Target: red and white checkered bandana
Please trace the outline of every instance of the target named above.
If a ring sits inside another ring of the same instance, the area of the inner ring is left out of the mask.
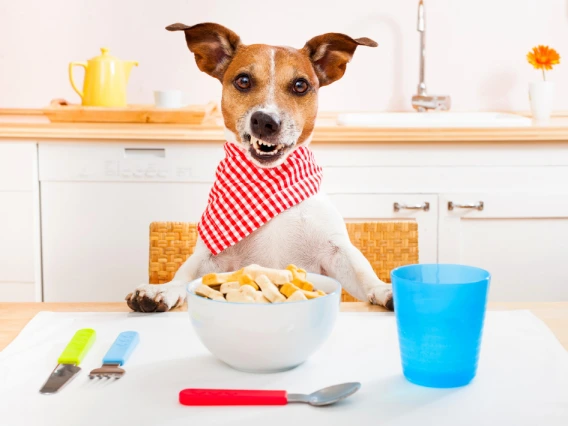
[[[228,142],[224,145],[226,156],[220,163],[216,172],[216,180],[209,195],[208,204],[198,226],[199,235],[212,254],[216,255],[243,239],[277,215],[291,207],[316,194],[319,190],[322,178],[322,169],[316,163],[311,149],[302,146],[295,149],[282,165],[272,168],[259,168],[247,158],[243,149],[237,144]]]

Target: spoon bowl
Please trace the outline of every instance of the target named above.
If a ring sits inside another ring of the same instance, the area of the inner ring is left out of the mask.
[[[358,382],[354,382],[350,383],[345,383],[331,386],[321,389],[310,394],[287,394],[288,403],[298,402],[307,403],[313,406],[324,406],[333,404],[347,398],[357,392],[361,388],[361,384]]]

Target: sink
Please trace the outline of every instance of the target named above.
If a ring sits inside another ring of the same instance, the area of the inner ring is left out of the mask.
[[[414,112],[400,113],[346,113],[338,115],[337,124],[341,126],[396,128],[467,128],[520,127],[531,126],[532,122],[530,118],[508,113],[486,112],[428,112],[422,113]]]

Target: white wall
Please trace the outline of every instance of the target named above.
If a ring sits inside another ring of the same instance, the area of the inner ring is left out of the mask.
[[[207,21],[219,22],[237,32],[245,43],[281,44],[300,47],[311,37],[326,32],[343,32],[355,37],[368,36],[380,43],[377,49],[359,48],[343,80],[320,91],[320,110],[410,110],[409,100],[416,87],[418,72],[418,34],[416,30],[417,0],[357,0],[341,1],[319,0],[73,0],[0,0],[0,107],[42,107],[55,97],[63,97],[73,102],[80,101],[68,83],[67,64],[71,61],[83,61],[98,54],[100,46],[108,46],[117,57],[140,61],[140,66],[132,72],[128,90],[130,103],[152,103],[152,90],[159,88],[179,88],[188,93],[188,102],[203,103],[220,97],[220,84],[198,70],[186,47],[182,33],[169,33],[163,28],[176,21],[191,24]],[[528,110],[528,81],[541,77],[526,62],[525,55],[535,44],[550,44],[568,59],[568,0],[425,0],[427,8],[427,82],[430,93],[451,94],[455,110]],[[557,109],[568,110],[568,64],[562,64],[548,76],[557,82]]]

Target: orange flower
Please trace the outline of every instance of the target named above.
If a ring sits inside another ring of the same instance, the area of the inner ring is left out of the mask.
[[[527,59],[530,64],[536,69],[547,70],[552,70],[553,66],[560,63],[560,57],[558,53],[553,49],[546,46],[540,45],[533,48],[527,55]]]

